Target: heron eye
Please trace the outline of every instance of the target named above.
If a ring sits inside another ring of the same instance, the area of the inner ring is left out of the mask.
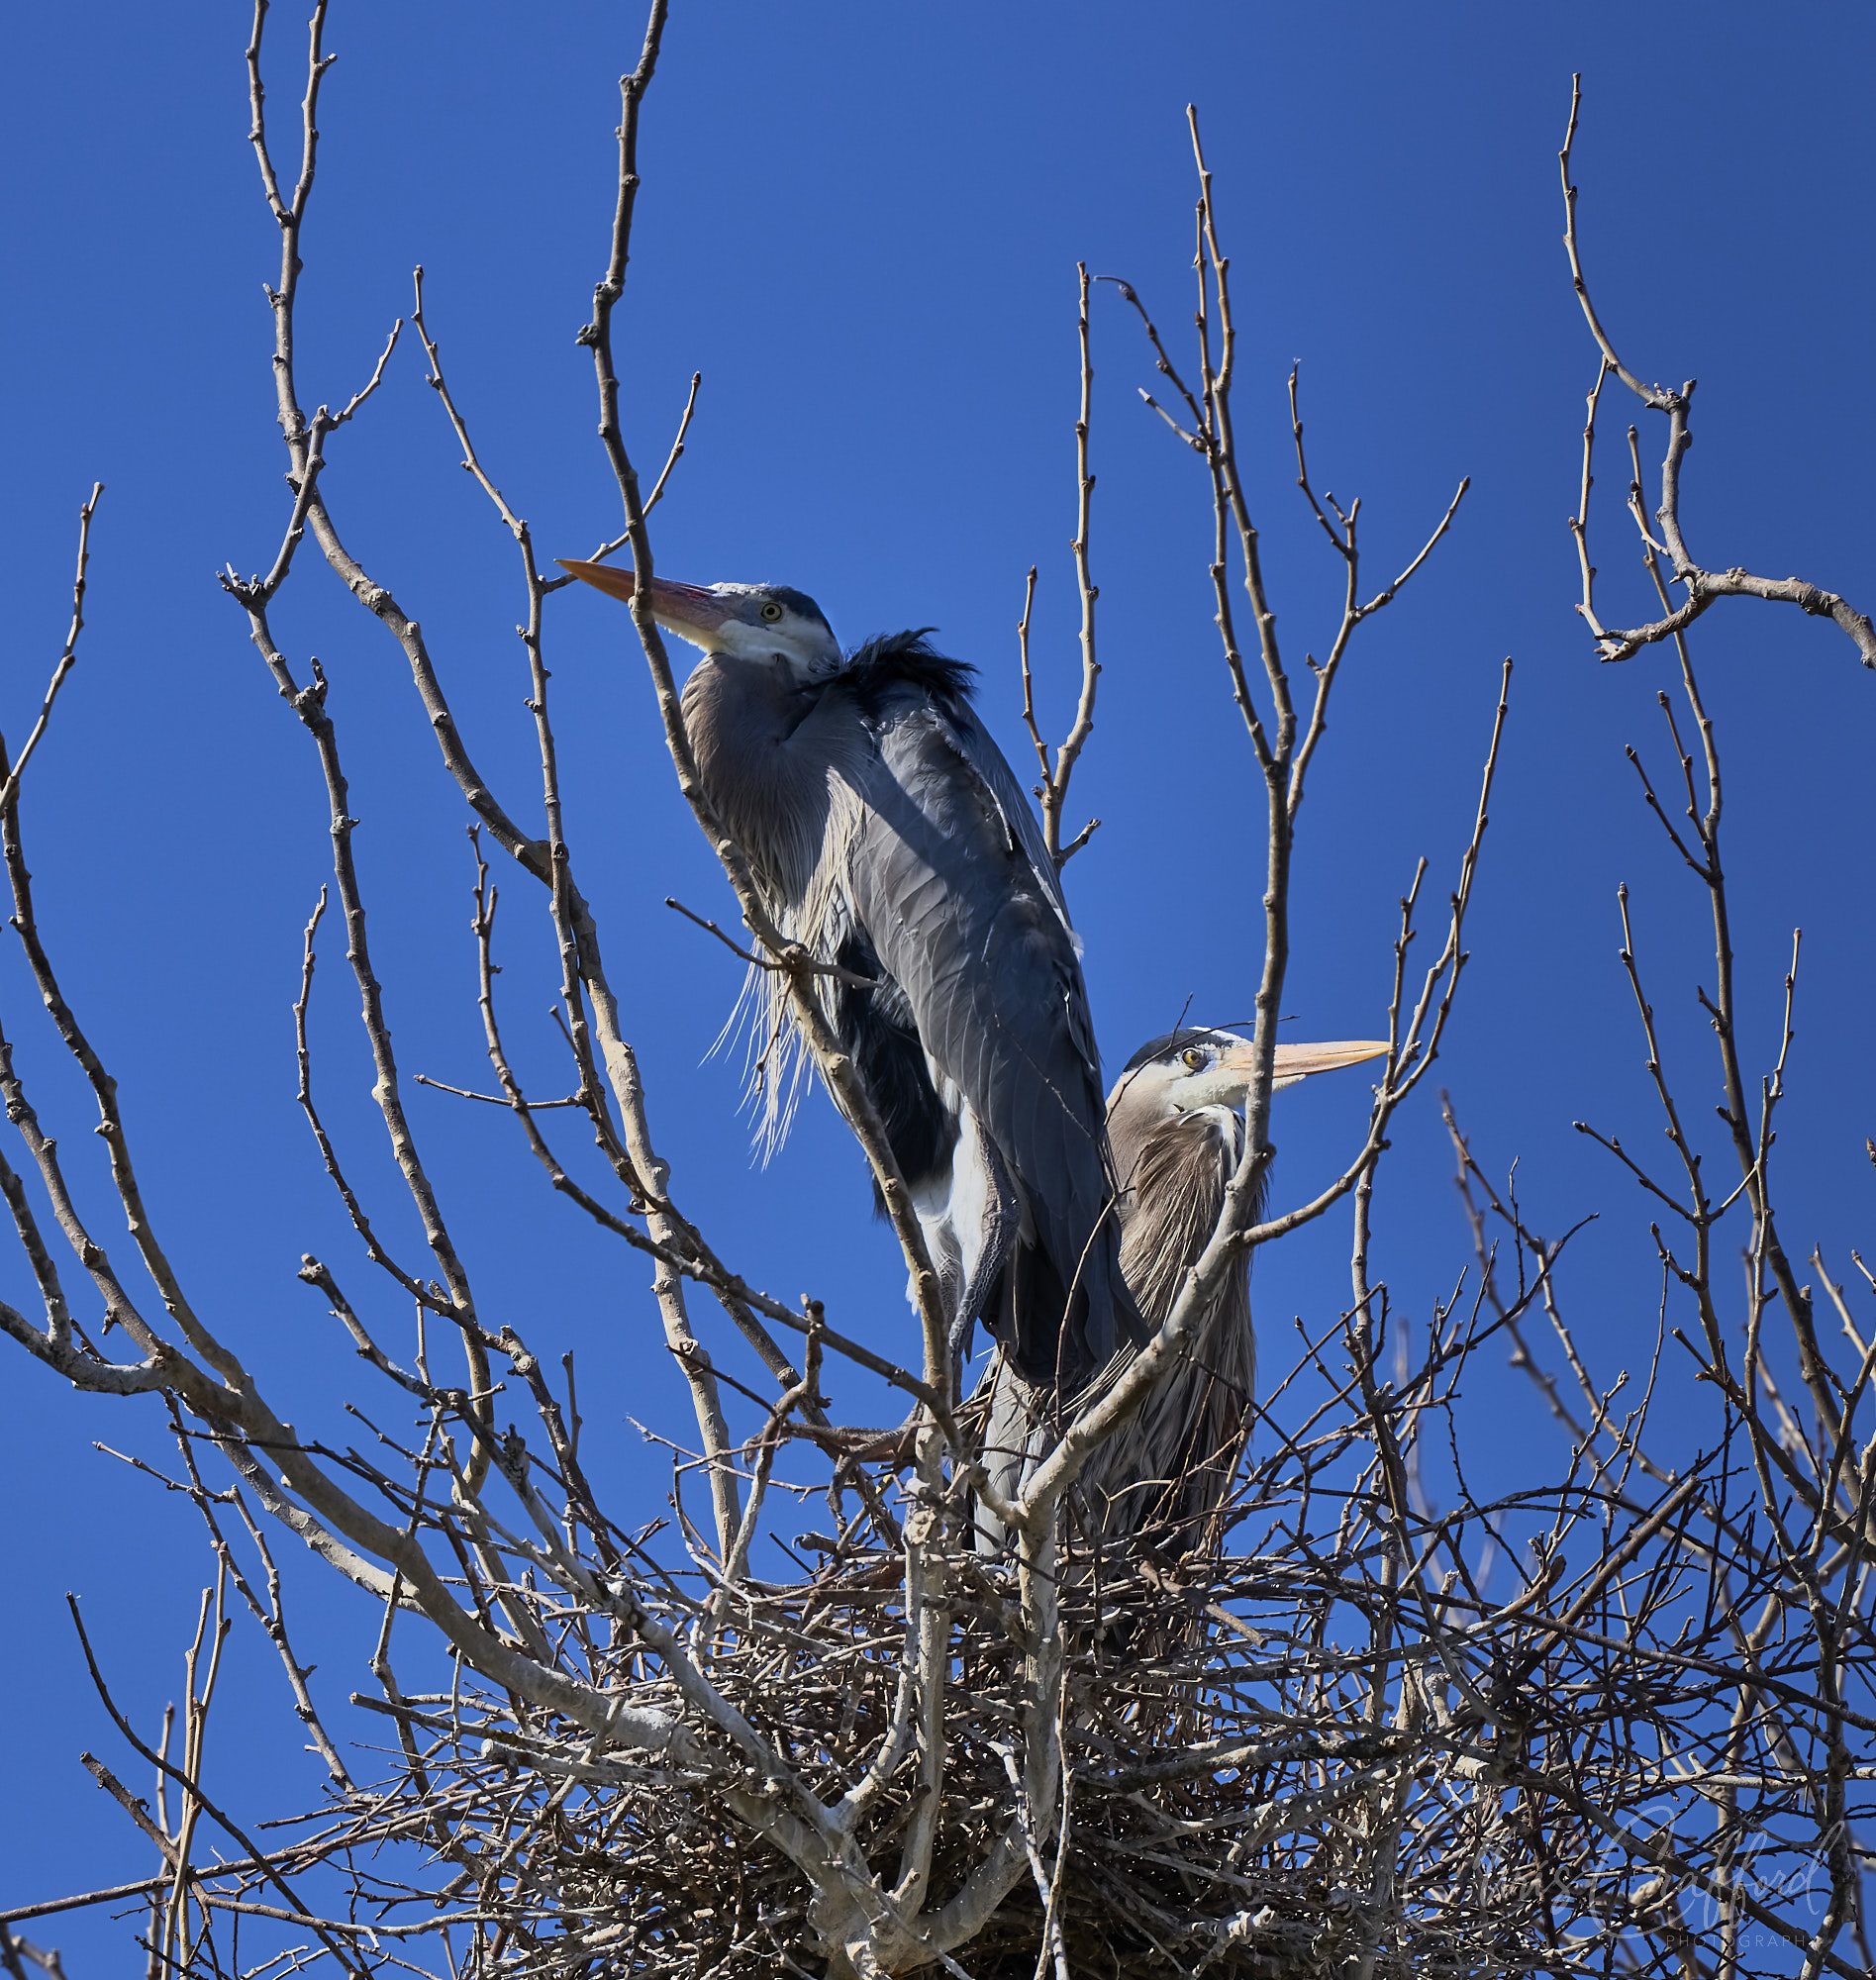
[[[1208,1061],[1208,1054],[1200,1047],[1188,1047],[1181,1054],[1182,1061],[1189,1070],[1196,1071],[1203,1068]]]
[[[783,608],[777,603],[772,601],[762,605],[760,609],[760,615],[763,620],[770,623],[778,622],[783,617]]]

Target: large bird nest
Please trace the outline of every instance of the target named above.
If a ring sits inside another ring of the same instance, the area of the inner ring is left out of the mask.
[[[1815,1824],[1819,1786],[1842,1730],[1817,1696],[1815,1639],[1802,1604],[1781,1593],[1774,1550],[1718,1564],[1709,1538],[1723,1508],[1698,1467],[1651,1496],[1595,1464],[1557,1490],[1445,1509],[1392,1500],[1403,1412],[1397,1398],[1376,1423],[1358,1417],[1258,1466],[1239,1496],[1230,1547],[1181,1557],[1139,1546],[1116,1561],[1069,1537],[1061,1559],[1060,1795],[1049,1809],[1023,1809],[1022,1745],[1036,1691],[1016,1575],[955,1545],[943,1580],[951,1641],[931,1892],[938,1902],[985,1857],[1013,1806],[1024,1812],[1029,1870],[945,1970],[976,1976],[1094,1975],[1684,1972],[1688,1946],[1720,1934],[1772,1949],[1736,1971],[1779,1971],[1793,1948],[1762,1921],[1806,1888],[1828,1891],[1833,1840]],[[699,1600],[678,1575],[643,1603],[644,1629],[606,1631],[575,1607],[513,1583],[506,1591],[576,1676],[689,1727],[703,1762],[680,1767],[604,1750],[579,1728],[485,1687],[387,1696],[405,1760],[394,1778],[351,1800],[322,1853],[348,1865],[352,1911],[393,1927],[452,1918],[482,1948],[466,1970],[521,1975],[829,1973],[811,1889],[795,1866],[729,1811],[748,1759],[671,1667],[672,1639],[808,1792],[833,1803],[881,1748],[903,1689],[908,1639],[903,1562],[860,1522],[809,1580],[745,1583],[728,1600]],[[858,1844],[888,1890],[923,1796],[917,1750],[881,1781]],[[395,1833],[457,1865],[453,1879],[413,1872],[408,1851],[368,1854],[356,1845]],[[1868,1630],[1852,1625],[1848,1675],[1869,1681]],[[1741,1682],[1741,1614],[1754,1614],[1755,1684]],[[1558,1536],[1589,1542],[1572,1570]],[[1497,1551],[1496,1575],[1465,1567]]]

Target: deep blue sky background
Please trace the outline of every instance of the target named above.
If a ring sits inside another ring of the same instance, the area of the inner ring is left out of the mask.
[[[1867,80],[1876,19],[1860,8],[677,7],[644,125],[645,188],[618,346],[641,460],[661,459],[691,370],[706,384],[675,491],[656,522],[662,567],[689,578],[774,577],[814,592],[847,638],[933,622],[983,670],[982,705],[1019,758],[1013,625],[1032,561],[1042,565],[1035,644],[1051,729],[1065,721],[1073,677],[1074,261],[1126,275],[1151,300],[1176,348],[1188,311],[1191,190],[1183,105],[1198,102],[1235,264],[1240,432],[1290,652],[1322,649],[1338,572],[1291,487],[1283,380],[1304,359],[1305,408],[1318,479],[1363,505],[1373,577],[1391,576],[1435,520],[1460,475],[1475,489],[1447,545],[1399,603],[1358,637],[1303,825],[1290,1036],[1356,1036],[1382,1023],[1397,900],[1417,855],[1450,887],[1474,800],[1500,657],[1515,654],[1514,710],[1478,897],[1471,972],[1439,1078],[1496,1172],[1517,1158],[1531,1215],[1557,1231],[1596,1209],[1572,1285],[1579,1337],[1603,1374],[1639,1365],[1657,1287],[1633,1187],[1572,1132],[1581,1116],[1641,1146],[1659,1139],[1619,965],[1614,889],[1628,879],[1673,1071],[1715,1097],[1693,983],[1708,980],[1700,903],[1639,809],[1625,741],[1662,766],[1659,654],[1599,668],[1572,613],[1571,508],[1594,352],[1569,295],[1554,165],[1571,73],[1587,72],[1579,172],[1588,266],[1629,362],[1700,387],[1684,516],[1698,554],[1876,598]],[[301,1251],[326,1255],[355,1297],[379,1303],[293,1106],[290,1008],[302,926],[327,869],[325,811],[307,739],[274,696],[213,573],[270,561],[286,515],[261,288],[278,255],[246,142],[239,8],[25,10],[9,25],[3,577],[10,625],[0,719],[18,743],[68,613],[74,511],[94,477],[106,482],[81,659],[24,805],[44,923],[124,1100],[164,1238],[215,1323],[334,1429],[338,1398],[367,1394],[319,1301],[292,1280]],[[486,459],[547,553],[583,554],[616,527],[576,332],[603,260],[619,72],[637,53],[637,8],[564,5],[551,11],[340,0],[301,319],[308,401],[345,401],[367,373],[421,259],[451,382]],[[1131,321],[1103,296],[1096,325],[1102,725],[1073,798],[1109,821],[1070,877],[1105,1052],[1195,1015],[1246,1015],[1261,944],[1259,807],[1210,629],[1198,464],[1137,405],[1151,371]],[[809,1103],[790,1148],[765,1173],[748,1162],[734,1064],[700,1063],[735,993],[737,965],[658,905],[667,892],[721,913],[728,897],[663,761],[642,666],[619,609],[585,595],[558,600],[549,623],[572,831],[685,1203],[711,1217],[738,1266],[782,1295],[813,1288],[853,1333],[904,1339],[900,1269],[825,1101]],[[1799,1038],[1779,1153],[1788,1244],[1866,1244],[1875,1129],[1868,990],[1874,682],[1829,626],[1746,604],[1711,617],[1700,656],[1730,769],[1730,845],[1744,1002],[1754,1063],[1769,1063],[1791,927],[1806,930]],[[122,1696],[148,1724],[177,1684],[205,1569],[191,1513],[89,1446],[160,1448],[153,1413],[69,1397],[17,1355],[8,1362],[1,1905],[143,1873],[148,1853],[78,1768],[81,1746],[122,1758],[83,1681],[60,1593],[79,1593]],[[296,660],[317,650],[333,674],[379,959],[406,1070],[481,1084],[462,809],[439,765],[399,654],[310,552],[276,612]],[[399,350],[383,393],[335,440],[325,488],[342,528],[422,622],[477,752],[510,804],[531,803],[519,586],[505,536],[457,464],[417,351]],[[487,1314],[581,1352],[590,1449],[650,1510],[666,1477],[626,1418],[682,1434],[643,1269],[602,1243],[540,1181],[495,1111],[412,1093]],[[1376,1207],[1381,1262],[1400,1312],[1421,1322],[1466,1257],[1434,1093],[1410,1110]],[[233,1651],[210,1780],[250,1816],[306,1793],[270,1652],[244,1629]],[[367,1103],[368,1070],[335,942],[318,998],[319,1080],[359,1176],[408,1256],[417,1253]],[[43,1026],[17,957],[0,959],[0,1001],[49,1118],[110,1234],[89,1111]],[[503,978],[514,1047],[543,1092],[564,1090],[545,1009],[552,992],[531,884],[506,885]],[[1346,1299],[1345,1223],[1259,1262],[1258,1312],[1318,1329]],[[1356,1079],[1282,1103],[1279,1192],[1320,1184],[1357,1136]],[[324,1699],[347,1691],[372,1618],[296,1577]],[[1542,1418],[1510,1377],[1474,1413],[1492,1475],[1528,1477]],[[1646,614],[1612,446],[1604,456],[1599,544],[1612,606]],[[112,1969],[123,1930],[95,1917],[39,1928],[79,1973]],[[277,137],[292,138],[303,25],[277,9],[269,49]],[[0,1265],[0,1291],[31,1293],[23,1259]]]

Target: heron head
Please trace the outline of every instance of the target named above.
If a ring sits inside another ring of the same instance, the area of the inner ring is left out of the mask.
[[[1110,1114],[1124,1105],[1162,1117],[1212,1108],[1237,1109],[1244,1104],[1256,1074],[1253,1041],[1233,1032],[1196,1026],[1154,1039],[1133,1055],[1108,1101]],[[1316,1073],[1376,1058],[1388,1052],[1386,1041],[1357,1040],[1317,1043],[1280,1043],[1275,1045],[1272,1090],[1292,1085]]]
[[[653,576],[643,584],[652,616],[659,626],[712,654],[726,654],[786,669],[796,683],[806,685],[837,672],[843,661],[838,641],[820,608],[803,592],[781,585],[721,583],[700,587]],[[599,563],[560,559],[563,569],[611,596],[630,602],[639,588],[635,573]]]

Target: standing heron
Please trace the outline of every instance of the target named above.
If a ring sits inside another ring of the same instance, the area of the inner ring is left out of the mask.
[[[652,618],[705,652],[682,691],[684,721],[708,803],[748,857],[765,906],[782,934],[842,973],[818,980],[825,1009],[884,1128],[943,1286],[955,1352],[980,1319],[1031,1384],[1076,1388],[1144,1330],[1121,1274],[1099,1065],[1077,952],[1056,871],[1022,787],[966,699],[973,668],[935,652],[921,632],[882,636],[845,654],[816,603],[790,587],[724,583],[700,587],[652,577],[643,586]],[[776,971],[751,972],[771,1041],[800,1054],[787,984]],[[771,1143],[784,1132],[797,1080],[782,1066],[767,1071],[764,1130]],[[595,563],[565,562],[572,574],[619,599],[635,597],[635,574]]]
[[[1107,1124],[1120,1190],[1122,1270],[1149,1330],[1164,1323],[1218,1225],[1228,1185],[1243,1154],[1245,1127],[1242,1111],[1254,1074],[1254,1046],[1235,1033],[1190,1027],[1152,1040],[1132,1057],[1107,1100]],[[1230,1492],[1246,1436],[1257,1355],[1248,1298],[1249,1255],[1231,1269],[1198,1317],[1177,1366],[1089,1458],[1079,1478],[1086,1528],[1110,1539],[1149,1531],[1166,1535],[1181,1549],[1203,1543]],[[987,1435],[991,1474],[1010,1495],[1038,1451],[1016,1385],[993,1386]],[[1296,1084],[1311,1075],[1384,1055],[1385,1041],[1277,1044],[1272,1090]],[[1129,1341],[1091,1383],[1079,1407],[1095,1402],[1131,1363],[1138,1347]]]

